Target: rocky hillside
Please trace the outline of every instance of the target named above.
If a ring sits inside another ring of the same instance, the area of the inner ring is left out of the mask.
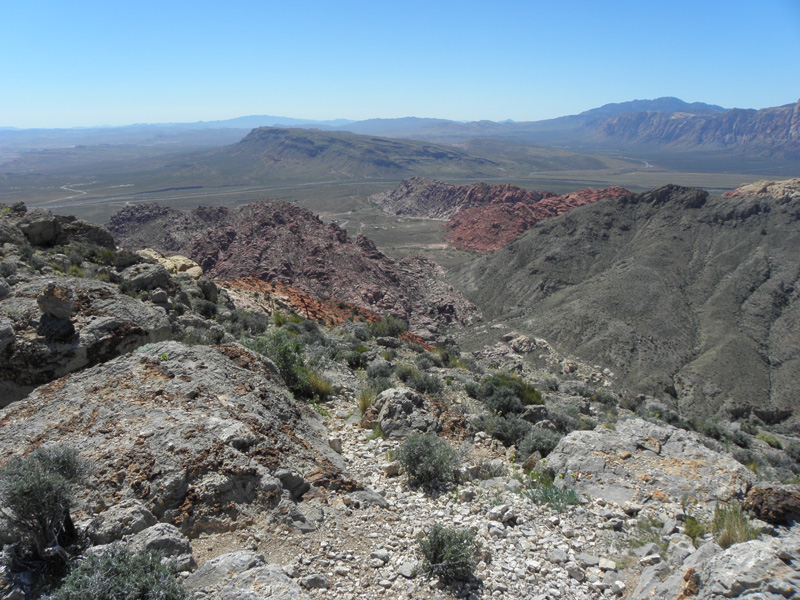
[[[526,190],[511,184],[494,185],[479,183],[467,186],[455,186],[429,178],[415,177],[403,181],[393,189],[371,196],[370,200],[386,212],[400,216],[447,220],[446,237],[449,242],[459,248],[484,253],[503,247],[540,220],[561,214],[580,206],[591,203],[603,198],[616,198],[631,192],[618,186],[597,190],[589,188],[568,194],[560,195],[546,191]]]
[[[180,586],[190,600],[288,600],[292,598],[531,598],[601,599],[694,596],[707,600],[753,596],[792,598],[800,586],[800,490],[797,485],[776,485],[769,480],[798,477],[800,440],[750,421],[747,428],[721,422],[706,435],[657,420],[669,408],[652,397],[634,403],[615,393],[615,377],[542,341],[501,328],[503,342],[469,355],[444,338],[434,348],[402,335],[397,323],[283,285],[250,278],[214,283],[186,258],[132,252],[60,235],[53,214],[0,205],[0,352],[4,381],[28,385],[0,413],[0,599],[37,600],[56,588],[57,598],[96,598],[108,576],[119,586],[150,576],[121,550],[158,552],[151,570],[165,566],[158,585]],[[74,451],[83,466],[81,482],[66,482]],[[736,529],[711,525],[745,505]],[[93,240],[107,239],[108,231],[69,221]],[[451,564],[434,552],[444,526],[444,547],[458,558]],[[41,519],[34,526],[19,518],[33,505]],[[181,233],[157,233],[152,222],[148,233],[155,239],[181,239]],[[55,506],[43,501],[63,492],[69,501]],[[544,357],[545,367],[532,366],[525,355]],[[84,579],[72,576],[100,562]],[[331,329],[302,315],[338,325]]]
[[[619,185],[599,190],[589,188],[562,195],[553,195],[548,192],[527,192],[523,195],[513,191],[496,197],[488,196],[489,203],[462,209],[448,221],[446,239],[456,247],[482,253],[492,252],[505,246],[539,221],[565,213],[575,208],[606,198],[618,198],[631,193]],[[533,199],[538,195],[542,196],[538,199]]]
[[[795,198],[745,194],[732,198],[713,197],[700,190],[668,186],[645,193],[602,201],[541,222],[505,248],[464,268],[455,278],[462,290],[484,310],[484,315],[546,339],[557,347],[613,369],[630,389],[673,399],[675,411],[685,416],[736,418],[756,417],[764,422],[796,426],[800,418],[796,396],[800,358],[797,293],[800,288],[800,264],[796,250],[800,243],[800,209]]]
[[[111,219],[109,227],[121,245],[133,249],[151,247],[163,252],[184,254],[197,261],[208,276],[220,279],[254,277],[270,282],[285,283],[321,298],[335,298],[380,313],[392,314],[409,322],[413,331],[430,338],[444,323],[470,323],[478,311],[445,281],[443,270],[425,258],[413,257],[397,261],[382,254],[368,238],[360,235],[354,240],[335,224],[326,225],[311,212],[285,203],[266,200],[236,209],[218,208],[199,208],[187,213],[149,203],[124,208]]]

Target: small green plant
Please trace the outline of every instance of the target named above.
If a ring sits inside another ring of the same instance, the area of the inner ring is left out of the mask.
[[[167,352],[164,352],[158,355],[159,360],[164,361],[165,361],[169,360],[169,356]]]
[[[687,515],[684,520],[684,527],[686,535],[691,538],[696,548],[698,540],[701,538],[707,533],[708,529],[706,525],[694,517]]]
[[[410,482],[415,485],[431,486],[437,482],[449,482],[453,480],[454,470],[458,462],[458,454],[445,439],[439,437],[434,434],[411,434],[397,450],[397,459],[408,476]]]
[[[381,426],[380,423],[374,423],[372,427],[371,433],[369,434],[368,439],[386,439],[386,435]]]
[[[90,469],[89,462],[80,457],[74,448],[62,444],[37,448],[29,456],[10,458],[0,470],[0,511],[19,536],[23,544],[37,559],[47,562],[65,560],[65,547],[76,541],[76,533],[70,514],[78,488],[84,483]]]
[[[307,379],[310,390],[311,397],[319,401],[325,401],[333,394],[333,384],[318,373],[314,371],[309,371],[307,375]]]
[[[726,549],[732,545],[756,539],[760,536],[760,532],[754,527],[749,522],[746,515],[738,503],[732,503],[727,506],[716,505],[712,525],[712,532],[715,540],[720,547]]]
[[[568,506],[580,503],[580,498],[574,490],[555,486],[553,473],[545,469],[537,469],[528,473],[527,477],[524,481],[524,485],[520,492],[521,495],[538,504],[546,504],[558,512],[565,510]]]
[[[423,556],[423,569],[429,576],[437,577],[444,582],[459,581],[468,581],[474,574],[476,568],[477,560],[481,547],[472,530],[443,526],[437,523],[431,529],[427,535],[419,541],[420,549]]]
[[[170,562],[162,562],[162,555],[152,551],[133,552],[121,545],[116,544],[100,555],[92,555],[75,564],[51,598],[56,600],[182,600],[187,597],[182,585],[176,577],[174,565]]]
[[[83,269],[79,266],[71,263],[67,270],[67,275],[80,278],[84,277],[84,273]]]
[[[377,395],[376,390],[371,387],[365,387],[360,390],[357,402],[358,406],[359,414],[363,417],[374,401]]]
[[[782,449],[782,445],[780,441],[774,436],[763,432],[759,432],[756,436],[759,440],[763,441],[773,448],[778,449]]]

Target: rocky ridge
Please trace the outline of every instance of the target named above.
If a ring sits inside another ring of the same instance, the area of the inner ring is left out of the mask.
[[[494,185],[479,183],[468,186],[454,186],[429,178],[415,177],[403,181],[391,190],[371,196],[370,200],[386,212],[400,216],[447,220],[446,239],[457,248],[484,253],[491,252],[506,245],[540,220],[559,215],[580,206],[606,198],[615,198],[630,194],[629,190],[616,186],[598,190],[590,188],[563,195],[545,191],[526,190],[510,184]]]
[[[427,338],[435,335],[441,325],[451,323],[467,324],[474,320],[479,312],[445,281],[442,270],[429,260],[417,256],[398,261],[381,253],[370,239],[360,235],[354,240],[335,224],[324,225],[318,217],[309,211],[279,202],[265,200],[239,209],[199,208],[187,213],[148,203],[124,208],[111,219],[109,227],[121,245],[133,249],[152,247],[164,253],[182,254],[195,260],[209,277],[224,279],[254,277],[269,282],[287,284],[318,297],[343,301],[380,313],[391,314],[409,322],[413,331]]]

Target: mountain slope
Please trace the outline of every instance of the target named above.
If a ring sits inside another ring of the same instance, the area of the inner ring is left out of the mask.
[[[796,389],[800,383],[800,263],[800,205],[796,199],[752,195],[729,198],[711,197],[699,190],[668,186],[643,194],[601,201],[541,222],[506,247],[461,269],[454,280],[487,316],[549,340],[558,347],[613,368],[629,389],[661,396],[673,395],[683,415],[708,417],[719,413],[742,418],[752,413],[767,422],[798,421]]]
[[[335,224],[326,225],[310,211],[277,201],[265,200],[234,209],[200,207],[188,213],[148,203],[127,207],[115,215],[107,225],[120,245],[133,249],[154,248],[166,254],[183,254],[197,261],[209,277],[224,279],[255,277],[264,281],[288,284],[324,299],[330,298],[351,303],[379,313],[388,313],[405,319],[414,331],[426,336],[437,331],[439,325],[452,322],[469,323],[477,314],[475,308],[445,282],[443,269],[424,258],[412,257],[397,261],[382,254],[368,238],[360,235],[354,240]]]

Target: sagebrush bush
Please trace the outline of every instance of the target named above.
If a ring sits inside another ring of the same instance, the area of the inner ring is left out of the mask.
[[[715,509],[712,524],[712,532],[715,540],[721,548],[726,549],[732,545],[755,539],[761,536],[759,530],[754,527],[750,524],[746,515],[739,504],[733,503],[727,506],[718,505]]]
[[[367,355],[363,352],[359,352],[358,350],[353,350],[346,353],[344,357],[347,364],[351,369],[362,369],[367,367],[369,359]]]
[[[402,363],[397,365],[395,369],[395,373],[400,381],[407,383],[410,379],[418,374],[418,372],[416,368],[406,363]]]
[[[474,574],[477,562],[477,557],[481,547],[472,530],[443,526],[437,523],[433,526],[428,534],[419,541],[420,549],[423,556],[423,569],[430,576],[434,576],[445,582],[457,580],[462,581],[468,581]]]
[[[379,378],[388,378],[392,376],[393,370],[390,364],[386,362],[379,362],[369,366],[367,369],[367,376],[372,379]]]
[[[40,559],[50,560],[45,549],[73,544],[76,536],[70,513],[78,489],[85,481],[90,469],[90,463],[80,457],[74,448],[62,444],[37,448],[29,456],[10,458],[0,470],[0,503],[3,514],[20,537],[20,541]]]
[[[160,554],[150,551],[133,552],[121,545],[115,544],[99,556],[92,555],[74,565],[59,587],[50,598],[54,600],[184,600],[187,594],[176,577],[174,566],[169,562],[162,563],[162,558]]]
[[[439,437],[434,434],[412,434],[401,445],[396,453],[396,458],[403,468],[411,483],[416,485],[429,486],[437,482],[447,482],[452,481],[458,462],[458,454],[445,439]]]
[[[530,423],[514,415],[508,416],[504,416],[496,414],[478,416],[473,422],[475,429],[485,432],[506,445],[512,445],[516,444],[527,435],[532,426]]]
[[[424,373],[417,373],[407,382],[410,387],[423,394],[434,395],[438,394],[442,391],[443,387],[442,381],[435,375]]]
[[[408,324],[404,321],[392,316],[388,316],[383,319],[370,323],[370,329],[372,334],[377,337],[396,337],[408,330]]]
[[[547,456],[556,446],[563,436],[556,432],[540,427],[533,426],[519,443],[518,447],[518,451],[523,460],[538,451],[542,457]]]

